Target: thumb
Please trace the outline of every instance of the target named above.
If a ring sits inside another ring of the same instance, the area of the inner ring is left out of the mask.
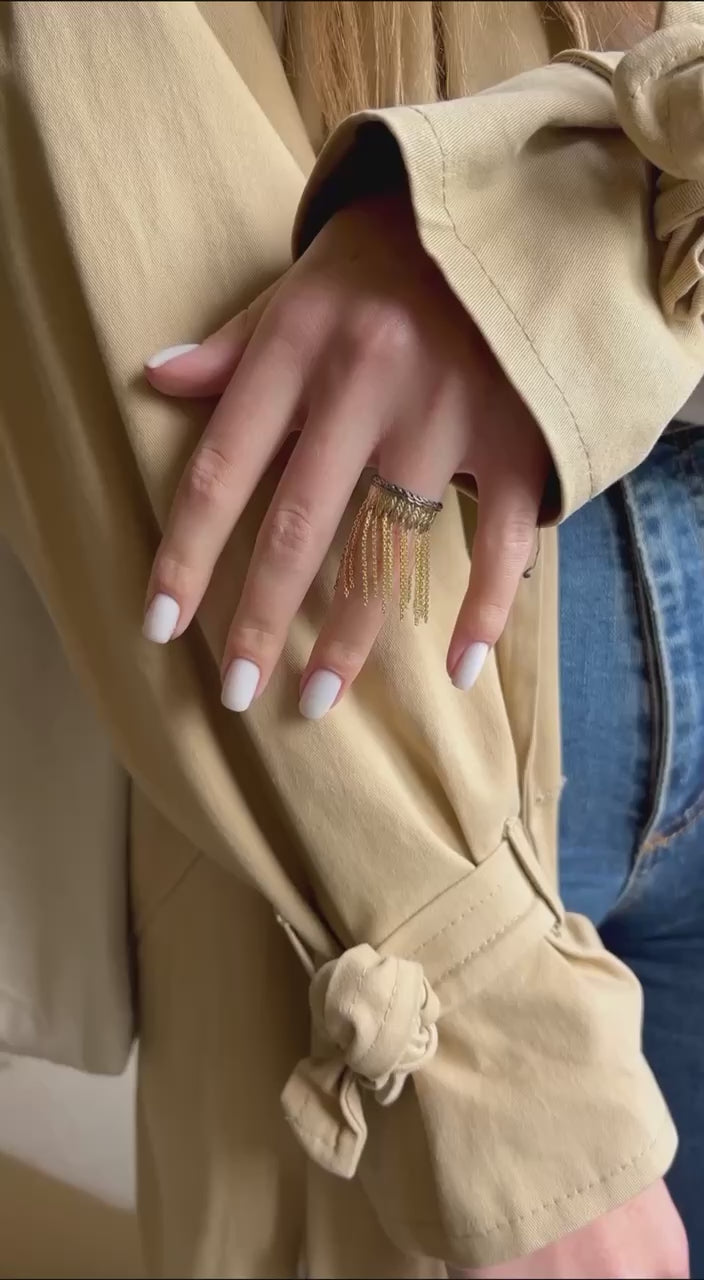
[[[253,303],[200,343],[191,343],[168,347],[152,356],[145,362],[145,375],[150,385],[163,394],[176,397],[208,397],[221,395],[229,383],[260,320],[278,286],[278,280],[255,299]]]

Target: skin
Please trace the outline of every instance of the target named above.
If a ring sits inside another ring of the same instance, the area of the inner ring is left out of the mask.
[[[256,696],[261,696],[282,651],[289,627],[324,558],[363,469],[371,465],[387,479],[432,499],[441,499],[456,472],[473,475],[479,490],[479,519],[469,585],[446,656],[450,676],[470,643],[494,644],[503,630],[520,578],[534,550],[536,521],[551,461],[541,433],[474,326],[419,243],[405,197],[385,197],[352,207],[334,216],[279,284],[194,351],[146,373],[153,386],[168,395],[221,397],[181,482],[151,577],[148,601],[159,591],[176,599],[181,609],[175,637],[188,627],[205,591],[215,563],[262,474],[294,428],[301,430],[256,543],[244,590],[235,611],[223,660],[223,674],[235,658],[249,659],[261,670]],[[383,621],[380,606],[338,594],[301,680],[319,668],[337,673],[342,681],[338,702],[365,663]]]
[[[644,1192],[596,1221],[527,1257],[489,1268],[465,1271],[448,1270],[450,1277],[462,1277],[468,1280],[554,1280],[653,1280],[657,1277],[689,1277],[688,1248],[684,1228],[663,1181],[659,1181]]]
[[[214,413],[181,481],[150,580],[146,603],[162,592],[178,601],[179,619],[173,637],[183,634],[195,615],[216,562],[262,474],[295,430],[297,439],[256,542],[246,582],[234,614],[223,659],[223,674],[235,658],[249,658],[261,671],[255,695],[260,697],[280,656],[289,627],[322,562],[363,469],[371,465],[386,478],[433,499],[441,499],[454,474],[474,476],[480,502],[471,576],[445,659],[450,677],[470,643],[494,644],[503,630],[520,578],[534,551],[536,522],[550,467],[549,454],[537,425],[499,367],[476,328],[420,245],[405,196],[371,199],[336,214],[280,282],[193,351],[147,372],[150,383],[172,397],[218,397]],[[488,1269],[451,1273],[468,1277],[687,1277],[687,1238],[663,1181],[626,1204],[532,1256]],[[302,688],[314,670],[335,671],[342,681],[338,702],[363,666],[383,622],[379,605],[337,594],[301,679]]]

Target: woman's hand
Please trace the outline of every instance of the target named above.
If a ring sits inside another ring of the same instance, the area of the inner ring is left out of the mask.
[[[581,1229],[526,1257],[507,1263],[483,1269],[463,1271],[449,1270],[451,1280],[600,1280],[623,1280],[636,1276],[644,1280],[669,1277],[685,1280],[689,1276],[688,1245],[684,1227],[663,1181],[659,1181],[644,1192]]]
[[[191,622],[221,551],[257,484],[292,429],[301,431],[257,538],[247,578],[229,632],[223,666],[223,703],[234,710],[244,710],[265,688],[284,645],[290,625],[325,556],[364,467],[372,465],[385,479],[437,501],[456,473],[471,473],[478,487],[479,511],[470,582],[449,647],[447,667],[457,688],[473,685],[487,651],[500,636],[520,579],[533,550],[537,517],[549,468],[549,455],[539,430],[476,329],[419,243],[406,196],[371,199],[336,214],[277,286],[199,346],[171,358],[165,352],[149,361],[146,375],[157,390],[175,396],[220,396],[217,407],[182,479],[151,576],[144,634],[161,643],[181,634]],[[316,719],[332,707],[363,666],[383,621],[380,602],[338,592],[302,678],[301,711]]]

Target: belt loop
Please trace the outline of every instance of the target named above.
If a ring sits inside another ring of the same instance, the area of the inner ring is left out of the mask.
[[[529,835],[519,818],[506,821],[505,834],[524,873],[532,886],[554,914],[557,924],[561,925],[564,919],[564,908],[557,892],[548,882],[544,871],[539,862]]]

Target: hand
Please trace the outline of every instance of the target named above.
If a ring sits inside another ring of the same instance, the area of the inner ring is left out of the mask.
[[[449,1270],[449,1276],[472,1280],[573,1280],[590,1277],[594,1280],[645,1280],[675,1276],[684,1280],[689,1276],[688,1247],[683,1225],[663,1181],[659,1181],[638,1196],[581,1229],[530,1255],[512,1262],[477,1270]]]
[[[153,387],[168,395],[221,397],[181,482],[151,576],[145,634],[162,642],[182,634],[194,616],[218,557],[259,480],[292,429],[301,431],[257,538],[248,574],[225,645],[223,702],[233,710],[244,710],[263,690],[282,651],[289,627],[325,556],[363,469],[371,464],[387,479],[432,499],[440,499],[455,473],[471,473],[478,487],[479,511],[470,582],[448,651],[448,670],[456,686],[467,689],[503,628],[521,576],[533,551],[537,516],[549,468],[549,456],[540,431],[472,323],[419,243],[406,196],[374,198],[337,213],[279,284],[199,346],[168,361],[156,356],[146,369]],[[383,621],[380,602],[338,592],[303,676],[301,711],[315,719],[338,700],[363,666]]]

